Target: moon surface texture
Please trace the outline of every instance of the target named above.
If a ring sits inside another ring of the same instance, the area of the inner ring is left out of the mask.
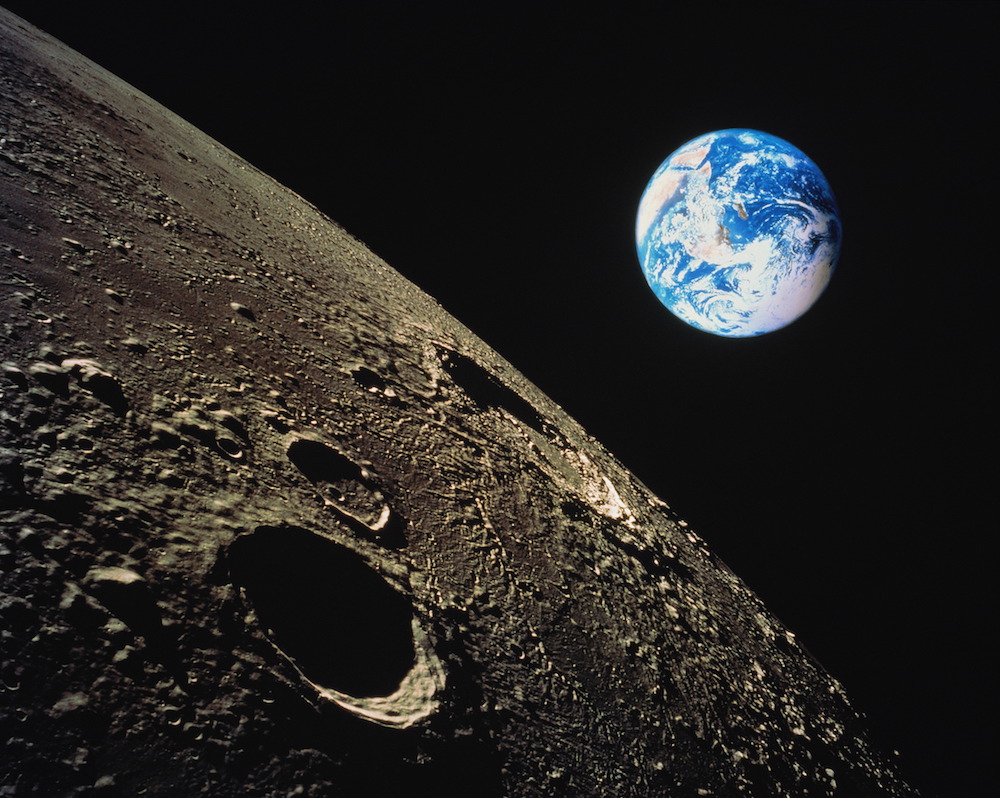
[[[870,740],[841,687],[693,532],[560,409],[437,303],[301,198],[127,84],[7,12],[0,12],[0,721],[2,795],[286,798],[290,796],[905,796],[914,794]]]

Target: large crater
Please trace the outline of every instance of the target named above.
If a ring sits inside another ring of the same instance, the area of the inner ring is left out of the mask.
[[[290,527],[258,527],[253,533],[239,537],[230,545],[228,560],[232,581],[243,588],[246,596],[272,640],[312,683],[355,697],[387,696],[396,691],[415,663],[411,604],[356,553],[303,529]]]

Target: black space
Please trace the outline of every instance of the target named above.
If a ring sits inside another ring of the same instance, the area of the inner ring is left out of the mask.
[[[993,576],[985,546],[992,519],[995,414],[986,394],[994,372],[995,264],[987,236],[995,225],[994,108],[998,75],[994,15],[986,3],[694,5],[646,12],[618,3],[584,12],[570,3],[280,3],[240,6],[170,2],[84,4],[33,0],[5,5],[143,90],[308,199],[431,294],[564,407],[692,525],[845,686],[883,744],[902,751],[904,773],[929,796],[986,795],[992,789],[994,678],[985,653],[995,628]],[[669,153],[696,134],[727,127],[755,127],[789,140],[812,157],[830,180],[841,208],[846,240],[837,273],[823,299],[795,325],[761,338],[729,341],[686,328],[659,305],[642,278],[633,245],[634,210],[648,177]]]

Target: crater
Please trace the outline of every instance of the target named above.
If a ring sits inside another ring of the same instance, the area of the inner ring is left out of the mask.
[[[371,473],[366,468],[335,448],[321,441],[301,437],[291,442],[287,451],[288,459],[314,486],[326,506],[333,510],[352,529],[375,539],[388,548],[398,549],[405,545],[404,524],[401,518],[391,510]]]
[[[503,409],[529,427],[544,434],[544,421],[533,405],[472,359],[452,350],[441,349],[442,363],[454,382],[465,390],[466,394],[482,409],[495,408]]]
[[[350,364],[346,369],[358,385],[367,391],[374,393],[380,393],[385,391],[386,387],[386,381],[380,374],[367,366],[360,364]]]
[[[228,567],[233,583],[240,586],[272,641],[311,683],[349,698],[386,697],[397,691],[416,663],[412,610],[409,600],[386,582],[366,561],[352,551],[299,527],[259,527],[252,533],[237,538],[228,548]]]

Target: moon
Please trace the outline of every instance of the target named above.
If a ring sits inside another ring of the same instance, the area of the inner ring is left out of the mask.
[[[690,526],[513,366],[384,261],[313,206],[136,89],[16,17],[0,10],[0,182],[0,308],[0,562],[5,789],[44,795],[390,795],[574,796],[733,795],[776,793],[914,795],[890,758],[880,753],[843,689]]]

